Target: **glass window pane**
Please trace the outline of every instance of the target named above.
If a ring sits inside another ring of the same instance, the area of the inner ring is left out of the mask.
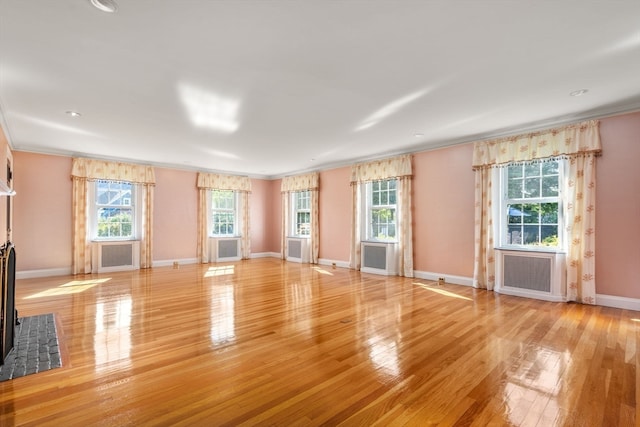
[[[508,198],[522,198],[523,182],[521,179],[515,179],[513,180],[509,180],[508,183]]]
[[[539,224],[540,216],[540,204],[526,204],[522,205],[524,214],[523,219],[523,223],[528,224]]]
[[[525,177],[535,177],[540,175],[540,165],[539,163],[535,163],[533,164],[528,164],[524,165],[524,171]]]
[[[558,190],[559,190],[558,181],[558,175],[554,176],[547,176],[542,179],[542,197],[557,197],[559,193]]]
[[[540,203],[541,219],[541,224],[558,224],[558,203]]]
[[[522,224],[523,220],[525,214],[523,210],[523,206],[520,204],[515,204],[507,206],[508,224]]]
[[[543,163],[542,164],[542,174],[545,175],[549,175],[558,174],[559,172],[559,162],[557,161],[548,161]]]
[[[538,225],[523,225],[523,240],[524,244],[536,244],[540,242],[540,230]]]
[[[516,178],[522,178],[523,176],[523,169],[521,165],[514,165],[508,167],[508,177],[509,179]]]
[[[380,204],[380,193],[376,191],[374,191],[372,195],[372,204],[375,206]]]
[[[541,244],[548,246],[559,246],[558,231],[558,226],[546,225],[541,226]]]
[[[540,197],[540,178],[525,178],[525,198],[535,198]]]

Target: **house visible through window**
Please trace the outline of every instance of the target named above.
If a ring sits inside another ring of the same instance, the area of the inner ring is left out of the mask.
[[[291,203],[292,209],[292,235],[298,237],[310,236],[311,228],[311,192],[307,190],[303,191],[299,191],[292,193],[292,199]]]
[[[231,190],[212,190],[211,193],[212,201],[211,205],[212,209],[212,236],[232,236],[237,235],[237,210],[236,212],[237,200],[236,193]]]
[[[397,179],[389,179],[367,183],[365,187],[367,194],[366,201],[367,205],[366,232],[366,236],[367,240],[396,241],[397,221]]]
[[[97,181],[95,184],[95,212],[97,223],[95,237],[99,239],[130,239],[135,237],[136,210],[135,209],[135,188],[134,184],[127,182],[103,181]]]
[[[562,193],[561,188],[563,165],[564,160],[547,160],[538,162],[521,164],[514,164],[504,167],[503,184],[504,197],[502,206],[503,234],[502,244],[509,246],[542,246],[562,248]]]

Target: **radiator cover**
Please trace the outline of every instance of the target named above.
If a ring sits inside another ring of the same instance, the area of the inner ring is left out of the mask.
[[[238,261],[242,259],[241,252],[241,237],[219,237],[210,239],[210,260],[216,262],[221,262]]]
[[[134,270],[139,269],[140,249],[140,241],[98,241],[93,243],[92,255],[93,267],[98,272],[108,272]]]
[[[566,278],[565,253],[503,249],[496,249],[496,278],[495,291],[500,293],[531,298],[553,301],[566,301]]]
[[[397,244],[394,242],[361,242],[361,272],[385,275],[397,275],[398,272],[396,256]]]
[[[310,263],[309,238],[299,237],[287,237],[286,242],[286,257],[287,261],[297,262],[302,263]]]

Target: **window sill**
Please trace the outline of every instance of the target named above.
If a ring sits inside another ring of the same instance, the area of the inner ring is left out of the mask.
[[[297,236],[293,235],[291,236],[287,236],[286,238],[303,239],[310,239],[311,236]]]
[[[399,241],[380,240],[373,240],[370,239],[366,240],[362,240],[361,243],[370,243],[387,244],[397,244],[398,242]]]
[[[509,251],[529,252],[546,253],[554,253],[563,254],[567,252],[563,249],[557,248],[546,247],[538,246],[534,247],[516,246],[501,246],[493,248],[496,250]]]
[[[129,238],[95,238],[91,240],[92,243],[113,242],[124,242],[139,241],[140,239],[133,237]]]

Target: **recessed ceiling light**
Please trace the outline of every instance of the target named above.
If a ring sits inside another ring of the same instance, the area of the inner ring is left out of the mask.
[[[574,97],[583,95],[584,94],[588,92],[588,89],[581,89],[579,90],[571,91],[569,95]]]
[[[98,9],[104,12],[111,13],[113,13],[117,11],[117,5],[114,0],[90,0],[91,4]]]
[[[81,115],[82,114],[76,111],[66,111],[66,115],[67,114],[73,117],[80,117]]]

